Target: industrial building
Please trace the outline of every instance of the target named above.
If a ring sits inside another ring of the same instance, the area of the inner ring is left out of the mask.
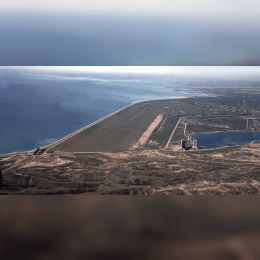
[[[198,142],[197,138],[196,140],[195,138],[193,141],[192,149],[196,150],[199,149]]]

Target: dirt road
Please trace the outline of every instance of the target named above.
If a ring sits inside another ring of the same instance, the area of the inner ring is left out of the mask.
[[[172,137],[176,130],[180,122],[183,117],[181,117],[178,121],[169,139],[165,147],[165,149],[167,149],[172,138]]]

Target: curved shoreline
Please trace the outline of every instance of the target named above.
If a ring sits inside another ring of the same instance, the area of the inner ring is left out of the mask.
[[[50,149],[66,140],[75,135],[87,129],[104,120],[108,118],[125,109],[136,104],[139,102],[135,102],[116,111],[96,121],[76,131],[70,134],[55,142],[46,146],[40,147],[43,148],[47,148],[46,152]],[[142,102],[144,101],[139,101]]]
[[[162,101],[171,100],[186,99],[198,97],[196,95],[194,96],[173,96],[170,98],[166,98],[150,100],[146,100],[134,101],[130,104],[108,115],[78,130],[58,140],[53,143],[46,145],[42,146],[38,146],[43,149],[47,149],[47,150],[54,146],[55,146],[69,138],[85,130],[102,121],[125,109],[135,104],[145,102],[151,102]],[[1,155],[11,154],[22,153],[34,152],[36,148],[36,147],[33,149],[21,151],[13,151],[9,153],[6,153],[0,154]],[[202,96],[200,97],[204,97],[206,96]]]
[[[191,98],[189,97],[179,97],[175,98],[160,99],[150,100],[145,100],[135,101],[128,105],[106,116],[84,127],[66,136],[61,139],[60,139],[53,143],[45,146],[43,146],[40,148],[47,149],[47,151],[53,147],[61,143],[71,137],[87,129],[104,120],[127,108],[134,105],[138,103],[146,102],[150,102],[166,100],[172,100],[186,98]],[[27,152],[33,151],[36,149],[28,151]]]

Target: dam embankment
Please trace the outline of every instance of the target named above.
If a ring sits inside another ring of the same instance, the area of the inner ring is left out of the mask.
[[[60,140],[53,144],[48,148],[48,152],[53,152],[57,151],[66,152],[116,152],[128,149],[139,140],[142,135],[147,129],[157,116],[150,108],[145,106],[145,102],[138,102],[121,109],[89,125]]]

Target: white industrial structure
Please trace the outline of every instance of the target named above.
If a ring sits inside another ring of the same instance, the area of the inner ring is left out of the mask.
[[[197,149],[195,150],[199,149],[198,145],[198,141],[199,140],[195,139],[194,138],[193,143],[192,149]]]

